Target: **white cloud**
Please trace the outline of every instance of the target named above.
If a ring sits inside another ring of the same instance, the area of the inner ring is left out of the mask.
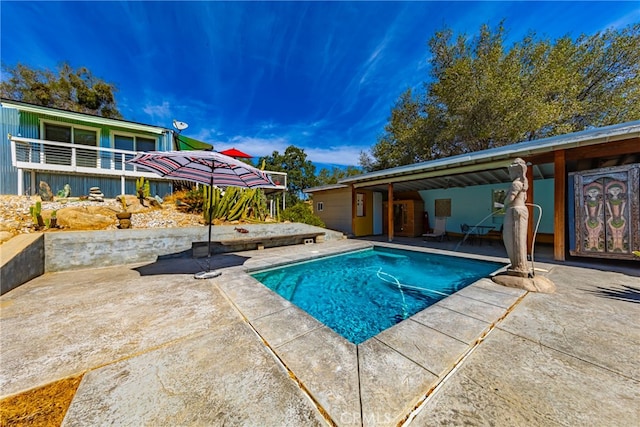
[[[640,9],[637,9],[629,13],[606,25],[602,30],[613,29],[619,29],[631,24],[640,20]]]
[[[235,148],[246,153],[251,155],[255,158],[271,155],[275,150],[282,154],[288,146],[293,144],[286,138],[279,136],[275,136],[267,138],[251,137],[249,136],[237,135],[226,141],[221,141],[215,144],[216,150],[223,150],[231,148]]]
[[[353,146],[335,146],[327,149],[319,148],[304,148],[308,159],[315,163],[324,163],[348,166],[357,166],[359,163],[360,152],[364,150],[366,151],[366,148]]]
[[[188,135],[193,138],[204,142],[208,142],[217,140],[224,133],[218,131],[214,128],[201,128],[197,133]]]
[[[164,101],[159,105],[154,105],[148,102],[143,109],[144,113],[145,113],[153,119],[172,119],[172,113],[170,105],[168,101]]]

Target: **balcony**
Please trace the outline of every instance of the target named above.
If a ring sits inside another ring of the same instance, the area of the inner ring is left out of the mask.
[[[125,162],[135,156],[138,152],[132,151],[59,142],[11,136],[9,138],[11,146],[12,163],[18,170],[18,194],[24,194],[23,181],[24,170],[33,174],[37,171],[73,175],[108,176],[121,178],[122,193],[124,193],[125,178],[136,178],[143,177],[156,180],[174,181]],[[287,174],[282,172],[266,171],[278,188],[266,190],[267,192],[280,191],[286,191],[287,185]]]

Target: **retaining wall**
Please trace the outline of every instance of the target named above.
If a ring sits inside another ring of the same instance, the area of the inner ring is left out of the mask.
[[[155,262],[159,256],[191,257],[192,242],[206,242],[208,238],[208,226],[199,227],[154,229],[137,229],[46,233],[44,241],[44,272],[52,272],[79,269],[111,266],[144,262]],[[344,238],[341,233],[300,223],[276,223],[272,224],[244,224],[239,227],[249,230],[249,233],[240,233],[234,230],[235,226],[212,226],[212,240],[228,240],[236,238],[294,234],[298,233],[325,232],[325,240],[336,240]],[[229,250],[233,250],[232,245]]]
[[[43,274],[45,269],[44,264],[44,238],[43,233],[32,233],[19,235],[0,245],[0,295],[4,294],[9,291],[34,278]]]

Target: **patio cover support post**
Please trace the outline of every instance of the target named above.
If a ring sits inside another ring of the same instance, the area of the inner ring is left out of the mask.
[[[352,184],[350,185],[351,189],[351,214],[352,212],[351,221],[351,230],[353,235],[356,236],[356,215],[357,211],[356,206],[356,191],[355,186],[356,185]]]
[[[387,211],[388,218],[387,222],[388,226],[388,241],[392,243],[394,236],[394,231],[393,210],[394,206],[393,205],[393,199],[394,201],[393,192],[393,184],[389,182],[388,187],[388,213]]]
[[[23,195],[24,193],[24,188],[23,179],[24,181],[23,171],[20,167],[17,170],[17,185],[18,195]]]
[[[531,166],[526,168],[526,175],[528,181],[527,200],[528,205],[527,206],[529,217],[528,215],[527,236],[527,255],[531,256],[532,249],[535,219],[534,221],[534,207],[529,204],[534,204],[534,186],[533,167]]]
[[[121,177],[121,194],[124,195],[125,193],[125,186],[126,180],[125,182],[125,177],[123,174]]]
[[[565,261],[565,223],[566,199],[566,165],[565,150],[559,150],[554,152],[554,239],[554,260],[561,261]]]

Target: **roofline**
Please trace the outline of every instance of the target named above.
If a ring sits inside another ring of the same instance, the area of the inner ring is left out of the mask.
[[[118,119],[108,118],[90,114],[70,111],[56,108],[41,106],[20,101],[16,101],[2,98],[0,104],[4,107],[17,109],[21,111],[54,115],[61,118],[80,121],[109,126],[115,126],[132,130],[158,134],[161,134],[172,130],[167,128]]]
[[[372,172],[342,179],[337,182],[343,184],[370,183],[368,181],[378,181],[432,171],[486,163],[494,163],[499,160],[504,160],[552,152],[558,150],[611,142],[634,137],[640,137],[640,120],[609,126],[535,140],[521,142],[504,146],[439,159]]]
[[[341,184],[337,183],[339,184],[332,184],[321,186],[313,187],[306,189],[303,190],[304,193],[311,193],[330,190],[345,188],[346,188],[350,187],[347,185]]]

